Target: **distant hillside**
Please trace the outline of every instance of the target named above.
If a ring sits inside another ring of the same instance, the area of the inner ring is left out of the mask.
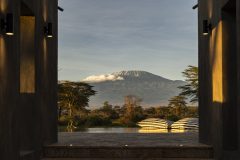
[[[90,99],[90,107],[98,107],[102,105],[104,101],[109,101],[110,104],[117,105],[122,105],[124,101],[124,96],[129,95],[135,95],[143,99],[142,106],[151,106],[167,105],[170,98],[178,94],[180,90],[176,87],[186,84],[186,82],[178,80],[174,81],[162,77],[145,71],[120,71],[122,72],[117,72],[110,74],[95,76],[90,76],[81,81],[91,84],[98,93]]]

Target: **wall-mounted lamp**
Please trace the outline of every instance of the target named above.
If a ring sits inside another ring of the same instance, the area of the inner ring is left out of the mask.
[[[5,30],[6,35],[12,36],[13,35],[14,35],[13,29],[14,31],[13,25],[14,27],[13,23],[14,24],[13,18],[13,14],[9,13],[6,15],[6,19],[1,19],[1,23],[0,28],[1,26],[1,31]]]
[[[48,23],[47,26],[44,27],[44,31],[45,35],[49,38],[52,38],[53,37],[52,24],[53,23]]]
[[[59,6],[58,6],[58,10],[62,12],[65,10],[61,7]]]
[[[199,5],[197,4],[192,7],[193,10],[197,9]]]
[[[203,20],[203,35],[208,35],[209,33],[212,29],[212,24],[207,21],[209,20]]]

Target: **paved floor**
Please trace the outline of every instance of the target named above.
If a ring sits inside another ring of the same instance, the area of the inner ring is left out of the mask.
[[[84,133],[72,132],[74,133],[59,132],[59,141],[57,144],[53,144],[53,146],[79,146],[94,147],[101,146],[112,147],[117,146],[115,147],[121,146],[146,147],[169,146],[188,146],[192,147],[197,146],[205,146],[205,145],[198,143],[198,133],[174,133],[156,134],[152,134],[130,133]]]

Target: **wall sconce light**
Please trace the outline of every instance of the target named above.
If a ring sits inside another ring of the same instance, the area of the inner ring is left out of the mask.
[[[209,20],[203,20],[203,35],[208,35],[209,33],[212,29],[212,24],[207,21]]]
[[[48,23],[47,26],[44,27],[44,33],[48,38],[52,38],[53,36],[52,23]]]
[[[1,31],[5,30],[6,35],[7,35],[11,36],[14,35],[14,31],[13,33],[14,27],[13,28],[14,24],[13,19],[13,14],[9,13],[6,15],[6,19],[1,19],[1,23],[0,28],[1,26]]]

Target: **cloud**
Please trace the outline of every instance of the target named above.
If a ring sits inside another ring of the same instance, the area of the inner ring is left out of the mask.
[[[124,80],[124,79],[123,77],[110,74],[106,74],[104,75],[97,75],[99,76],[93,75],[88,77],[82,80],[84,82],[91,82],[89,83],[98,82],[111,81]]]

